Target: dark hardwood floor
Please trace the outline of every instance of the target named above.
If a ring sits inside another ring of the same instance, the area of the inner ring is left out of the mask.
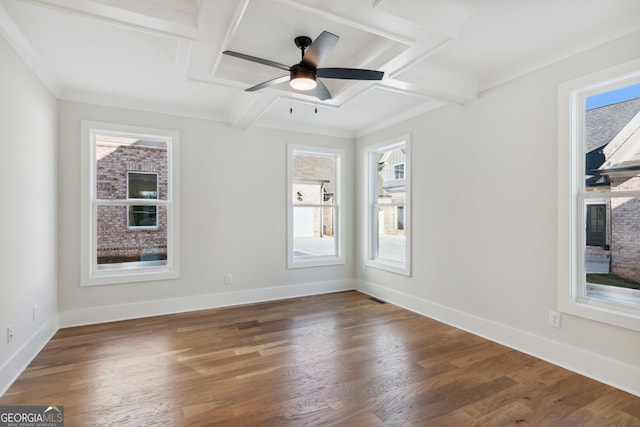
[[[390,304],[382,304],[358,292],[339,293],[74,328],[61,329],[1,399],[0,405],[64,405],[66,426],[199,426],[203,425],[272,426],[338,425],[343,426],[640,426],[640,398]]]

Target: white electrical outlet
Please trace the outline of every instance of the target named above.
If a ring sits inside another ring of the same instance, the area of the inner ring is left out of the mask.
[[[232,274],[230,273],[226,273],[225,276],[225,284],[231,284],[232,282]]]
[[[13,325],[9,325],[7,328],[7,344],[11,343],[13,339],[14,335]]]
[[[556,311],[550,310],[548,316],[548,324],[553,327],[558,328],[560,328],[561,324],[561,317],[560,313]]]

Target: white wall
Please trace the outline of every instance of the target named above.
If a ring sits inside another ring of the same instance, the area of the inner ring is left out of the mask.
[[[239,130],[216,122],[62,101],[58,102],[59,120],[60,274],[59,296],[60,322],[64,326],[264,300],[353,288],[353,215],[347,215],[346,265],[286,270],[286,145],[290,143],[345,148],[347,165],[353,163],[353,145],[352,140],[263,129]],[[154,282],[84,287],[80,286],[80,120],[89,120],[178,130],[180,134],[181,180],[181,275],[179,279]],[[353,212],[353,180],[347,175],[346,212]],[[233,273],[232,285],[224,285],[225,273]]]
[[[556,164],[558,83],[635,58],[640,55],[640,32],[544,68],[481,94],[478,101],[462,106],[449,106],[358,140],[355,158],[361,159],[365,146],[407,133],[412,134],[413,222],[413,276],[408,278],[369,268],[363,276],[360,266],[364,257],[362,245],[358,245],[356,270],[360,275],[362,290],[507,344],[639,394],[640,384],[640,333],[563,314],[561,330],[547,326],[548,310],[557,310],[556,213],[557,179]],[[358,159],[357,188],[363,188],[363,162]],[[358,212],[364,216],[364,200],[358,197]],[[364,228],[358,227],[357,241],[363,241]]]
[[[56,102],[54,97],[36,77],[4,39],[0,37],[0,142],[2,146],[0,157],[0,181],[2,188],[2,207],[0,211],[0,396],[57,329],[57,259],[56,114]],[[7,343],[6,330],[12,324],[15,335],[11,343]],[[37,306],[36,319],[32,317],[33,306]]]

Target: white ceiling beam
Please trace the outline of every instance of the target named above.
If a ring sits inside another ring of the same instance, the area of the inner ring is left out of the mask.
[[[409,52],[405,58],[400,58],[402,55],[395,58],[386,65],[387,68],[391,68],[393,71],[388,72],[388,77],[393,78],[406,71],[410,68],[418,64],[437,52],[439,50],[452,42],[454,40],[449,38],[434,46],[422,51],[414,48],[414,52]]]
[[[421,83],[412,83],[395,79],[386,79],[378,83],[380,86],[396,90],[402,93],[424,96],[462,105],[472,101],[477,100],[478,95],[477,91],[472,90],[453,84],[445,85],[425,78]]]
[[[17,53],[28,66],[49,89],[58,98],[62,89],[59,81],[50,71],[40,56],[32,46],[8,12],[1,3],[0,6],[0,34]]]
[[[377,36],[392,40],[396,42],[411,46],[415,44],[416,40],[379,27],[366,24],[356,19],[338,15],[332,12],[322,9],[304,4],[297,0],[275,0],[292,8],[316,14],[337,23],[350,26],[351,27]]]
[[[245,129],[251,126],[257,120],[268,110],[269,110],[278,99],[276,95],[269,93],[264,93],[260,94],[245,92],[241,92],[229,109],[229,122],[231,127]]]
[[[25,0],[37,5],[52,8],[61,11],[81,15],[108,24],[122,27],[141,32],[172,39],[196,40],[197,30],[197,16],[187,14],[146,3],[133,1],[101,0]]]
[[[223,56],[222,51],[227,48],[230,43],[231,39],[233,38],[237,31],[241,21],[244,16],[250,0],[240,0],[238,4],[235,9],[234,15],[231,21],[224,38],[222,42],[221,48],[217,50],[218,52],[216,56],[210,72],[213,76],[216,73],[221,61]]]

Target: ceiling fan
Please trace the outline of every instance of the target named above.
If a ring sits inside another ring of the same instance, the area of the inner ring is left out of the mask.
[[[357,80],[379,80],[383,78],[384,72],[364,69],[344,68],[318,68],[319,63],[329,55],[339,40],[339,36],[324,30],[313,42],[308,36],[300,36],[295,38],[295,44],[301,51],[301,59],[300,63],[289,66],[272,61],[228,50],[221,52],[227,55],[288,71],[289,75],[278,77],[249,88],[245,91],[254,91],[279,84],[289,80],[290,86],[296,90],[307,91],[315,90],[315,95],[321,100],[331,99],[331,95],[327,87],[317,77],[323,78]]]

